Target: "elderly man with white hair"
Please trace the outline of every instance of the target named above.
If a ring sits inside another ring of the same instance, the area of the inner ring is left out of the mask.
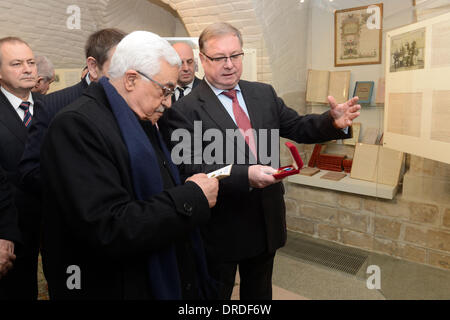
[[[55,78],[55,72],[53,64],[46,56],[36,56],[37,76],[38,76],[34,88],[30,91],[39,93],[45,95],[48,91],[50,87],[50,84],[54,82]]]
[[[171,106],[171,96],[176,83],[181,60],[166,40],[150,32],[137,31],[128,35],[119,43],[113,56],[109,70],[110,79],[104,77],[89,87],[85,94],[58,114],[51,124],[42,148],[41,157],[44,186],[44,262],[49,274],[48,279],[50,298],[55,299],[199,299],[214,297],[214,289],[210,284],[205,262],[203,248],[197,228],[209,219],[211,207],[215,205],[218,191],[218,181],[201,173],[191,176],[183,184],[155,125],[164,110]]]

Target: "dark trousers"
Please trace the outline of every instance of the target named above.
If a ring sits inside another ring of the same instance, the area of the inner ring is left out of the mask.
[[[4,278],[0,279],[0,300],[37,300],[38,293],[37,280],[37,272],[39,248],[39,230],[27,230],[27,232],[22,232],[22,237],[24,245],[19,248],[15,248],[16,259],[12,268]]]
[[[218,299],[225,300],[230,300],[235,282],[237,268],[239,268],[240,282],[240,300],[272,300],[272,277],[274,258],[275,253],[265,253],[255,257],[235,262],[220,262],[208,261],[208,265],[210,276],[218,282]]]

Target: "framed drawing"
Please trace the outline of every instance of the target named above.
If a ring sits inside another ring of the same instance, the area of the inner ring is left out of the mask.
[[[426,41],[425,34],[426,36],[425,27],[420,29],[404,33],[392,37],[390,47],[390,72],[409,71],[409,70],[424,69],[425,59],[425,47]]]
[[[374,87],[374,82],[372,81],[356,81],[353,97],[358,96],[359,98],[359,103],[362,104],[369,104],[371,103],[372,95]]]
[[[335,11],[335,67],[344,66],[374,64],[381,64],[383,5],[383,3]]]

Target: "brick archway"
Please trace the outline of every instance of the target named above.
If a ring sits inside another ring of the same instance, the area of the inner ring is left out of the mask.
[[[178,13],[190,36],[194,37],[198,37],[203,29],[209,24],[220,21],[225,21],[231,23],[241,31],[244,39],[244,44],[246,48],[250,48],[257,49],[257,57],[258,81],[272,83],[272,74],[263,35],[263,31],[257,18],[252,0],[245,0],[225,2],[218,5],[216,0],[159,0],[163,3],[167,4]]]
[[[253,0],[243,0],[226,2],[218,5],[216,0],[148,0],[150,3],[167,5],[177,12],[189,35],[193,37],[198,37],[203,29],[209,24],[220,21],[225,21],[231,23],[242,32],[245,48],[257,49],[257,59],[258,81],[272,83],[272,74],[269,60],[269,56],[266,49],[266,45],[264,41],[263,30],[257,18],[254,7]],[[117,6],[117,0],[100,0],[98,6],[103,8],[103,14],[100,25],[106,25],[105,21],[110,18],[106,16],[109,8],[112,6]]]

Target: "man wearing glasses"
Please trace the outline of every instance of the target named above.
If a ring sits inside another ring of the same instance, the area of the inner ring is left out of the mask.
[[[201,172],[210,172],[226,165],[227,154],[233,153],[235,159],[230,176],[220,181],[220,191],[216,206],[213,208],[211,218],[202,230],[205,243],[210,274],[220,283],[220,299],[230,299],[234,284],[237,268],[239,267],[241,299],[272,299],[271,280],[275,251],[286,243],[285,205],[283,198],[284,191],[283,184],[273,176],[280,163],[271,163],[272,167],[261,164],[258,152],[262,149],[270,152],[270,139],[266,139],[267,145],[257,138],[260,130],[269,130],[269,135],[273,133],[300,143],[318,143],[333,139],[343,139],[351,137],[351,133],[345,133],[352,122],[359,114],[360,107],[355,98],[343,104],[337,105],[333,97],[329,97],[331,110],[321,115],[312,115],[300,116],[294,110],[287,107],[270,85],[240,80],[244,58],[242,37],[240,31],[226,23],[216,23],[207,27],[201,34],[199,39],[200,57],[205,74],[205,78],[193,92],[178,102],[170,111],[170,129],[186,128],[192,132],[194,121],[201,121],[203,132],[210,129],[218,129],[223,133],[224,149],[222,162],[210,164],[204,161],[200,164],[184,164],[180,167],[185,175]],[[232,150],[227,149],[227,129],[239,130],[245,133],[245,149],[241,148],[235,138],[231,144]],[[244,151],[246,164],[236,163],[236,155]],[[203,150],[194,149],[191,154],[194,156]],[[202,149],[206,148],[210,142],[203,141]],[[255,130],[256,137],[252,133],[251,129]],[[271,150],[277,154],[280,150]]]
[[[170,107],[180,65],[179,57],[167,41],[150,32],[137,31],[128,35],[118,44],[109,68],[109,78],[103,77],[96,83],[92,83],[81,97],[58,114],[50,125],[41,151],[41,163],[44,188],[44,245],[48,259],[48,279],[50,298],[57,299],[191,299],[211,298],[208,277],[201,238],[197,228],[210,218],[210,208],[215,205],[218,189],[218,181],[203,174],[196,174],[182,181],[155,124],[164,111]]]

